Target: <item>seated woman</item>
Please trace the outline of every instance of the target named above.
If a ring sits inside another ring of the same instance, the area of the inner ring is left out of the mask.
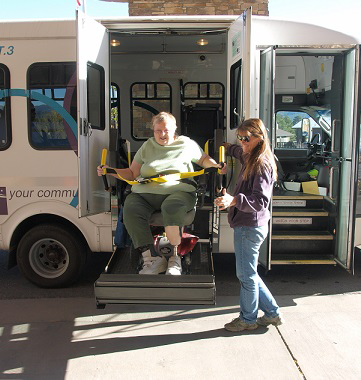
[[[196,203],[196,184],[192,179],[177,180],[160,183],[151,181],[147,183],[140,183],[132,186],[132,191],[125,200],[123,215],[124,224],[133,242],[134,247],[141,252],[143,259],[143,266],[139,274],[158,274],[166,271],[166,274],[181,275],[181,258],[177,255],[170,257],[168,263],[165,257],[157,255],[154,248],[154,242],[149,223],[151,215],[156,211],[161,211],[167,237],[173,246],[178,246],[181,241],[181,229],[184,225],[186,214],[194,208]],[[117,178],[118,174],[126,180],[133,180],[138,177],[149,178],[161,175],[194,171],[193,162],[204,168],[214,167],[221,168],[219,164],[202,150],[196,142],[185,136],[177,136],[176,131],[177,127],[175,118],[171,113],[162,112],[152,118],[152,128],[155,136],[148,139],[137,152],[129,168],[123,169],[115,169],[117,174],[110,174]],[[98,166],[98,176],[103,174],[102,167]]]

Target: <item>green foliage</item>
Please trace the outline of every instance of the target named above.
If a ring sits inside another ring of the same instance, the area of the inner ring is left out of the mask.
[[[50,138],[65,138],[66,136],[64,128],[63,119],[57,111],[53,110],[48,111],[44,112],[39,116],[35,118],[35,123],[38,130],[44,132],[48,134]]]
[[[290,141],[295,141],[296,139],[296,133],[295,129],[292,128],[298,121],[302,119],[300,116],[296,116],[293,120],[287,115],[283,114],[279,111],[276,115],[276,122],[278,126],[278,129],[281,129],[288,132],[292,133],[293,136],[290,139]]]

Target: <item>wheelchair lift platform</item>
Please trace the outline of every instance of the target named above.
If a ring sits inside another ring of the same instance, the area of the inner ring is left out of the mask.
[[[210,247],[208,243],[202,243],[198,242],[192,251],[182,258],[182,266],[183,270],[182,275],[175,276],[162,274],[156,275],[142,275],[138,274],[139,266],[139,253],[129,248],[117,249],[111,258],[105,270],[94,284],[96,302],[97,308],[104,308],[106,304],[150,304],[215,305],[215,282],[212,257]]]

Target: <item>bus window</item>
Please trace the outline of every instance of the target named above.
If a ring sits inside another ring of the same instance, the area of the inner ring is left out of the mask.
[[[223,84],[218,82],[188,82],[184,84],[182,91],[183,95],[181,121],[181,133],[195,140],[201,147],[208,141],[214,139],[214,129],[224,129],[224,94],[225,92]]]
[[[113,128],[117,130],[119,129],[119,124],[120,120],[119,115],[120,117],[120,103],[119,96],[120,92],[119,87],[116,83],[111,83],[110,92],[111,92],[110,96],[111,104],[111,128]]]
[[[223,112],[224,106],[224,92],[225,92],[223,84],[218,82],[188,82],[184,84],[184,106],[194,106],[197,104],[212,104],[219,105],[220,110]]]
[[[32,98],[29,101],[28,120],[29,142],[33,148],[43,150],[77,150],[77,137],[72,129],[59,113],[52,106],[51,101],[55,101],[64,108],[64,112],[69,113],[75,121],[77,117],[76,65],[72,62],[64,63],[36,63],[30,66],[28,73],[28,87],[32,92],[36,92],[50,99],[48,103],[45,99],[44,102]]]
[[[171,87],[168,83],[162,82],[142,82],[140,83],[133,83],[131,87],[131,122],[132,134],[135,139],[146,139],[154,135],[151,128],[151,120],[154,115],[163,111],[172,112]]]
[[[0,150],[6,149],[10,146],[11,142],[10,114],[10,98],[0,98]],[[10,81],[10,77],[8,68],[0,63],[0,88],[1,90],[9,88]]]

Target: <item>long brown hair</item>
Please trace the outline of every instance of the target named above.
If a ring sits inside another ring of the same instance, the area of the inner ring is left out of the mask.
[[[252,136],[260,138],[260,140],[258,144],[248,156],[248,153],[245,162],[244,179],[248,179],[249,177],[253,175],[262,173],[262,168],[266,167],[271,170],[273,170],[273,176],[276,181],[277,177],[277,168],[273,153],[272,153],[268,136],[266,128],[263,123],[261,119],[255,118],[249,118],[251,119],[244,120],[237,129],[237,133],[242,132],[247,132]]]

